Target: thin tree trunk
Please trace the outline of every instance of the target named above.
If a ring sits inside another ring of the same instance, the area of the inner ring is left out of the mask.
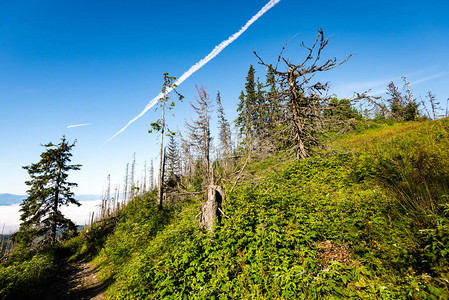
[[[58,164],[58,168],[57,179],[55,185],[55,190],[53,208],[53,214],[51,228],[51,232],[50,236],[51,240],[51,242],[53,245],[56,241],[57,217],[58,212],[59,192],[59,186],[61,170],[61,168]]]
[[[159,172],[158,193],[158,198],[159,202],[158,205],[158,209],[161,210],[162,209],[163,195],[163,190],[162,192],[163,184],[163,179],[164,181],[163,175],[164,161],[165,157],[164,150],[164,145],[163,141],[165,129],[165,103],[166,99],[165,88],[167,85],[167,80],[165,76],[164,77],[164,96],[162,100],[162,123],[161,133],[160,160]]]
[[[162,209],[163,201],[163,186],[162,186],[165,174],[165,148],[164,148],[162,160],[161,171],[160,176],[162,184],[160,185],[159,190],[159,200],[158,209],[160,210]]]
[[[127,198],[128,182],[128,175],[129,163],[127,163],[126,168],[125,181],[124,190],[124,194],[123,203],[126,203]]]

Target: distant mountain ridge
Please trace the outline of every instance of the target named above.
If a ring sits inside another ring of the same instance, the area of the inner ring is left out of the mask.
[[[24,199],[28,196],[24,195],[17,195],[6,193],[2,194],[0,194],[0,205],[9,205],[21,203],[23,199]]]
[[[27,196],[25,195],[18,195],[6,193],[2,193],[1,195],[0,193],[0,206],[18,204],[22,203],[23,199],[27,198]],[[101,195],[88,194],[86,195],[75,195],[75,199],[79,201],[97,200],[101,199]]]

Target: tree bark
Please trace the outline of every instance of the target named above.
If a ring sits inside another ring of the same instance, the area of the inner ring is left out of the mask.
[[[205,202],[201,206],[199,225],[203,228],[210,232],[213,232],[213,227],[221,222],[221,207],[224,197],[224,191],[222,187],[214,185],[209,185],[207,190],[205,194]]]
[[[162,192],[163,185],[164,175],[163,177],[164,161],[165,158],[163,141],[165,129],[165,105],[166,97],[165,90],[167,83],[167,79],[165,75],[164,77],[164,96],[162,100],[162,117],[161,124],[162,122],[161,135],[160,157],[159,175],[158,190],[158,209],[160,210],[162,209],[163,201],[163,190]]]
[[[53,245],[56,241],[57,218],[59,197],[59,184],[60,178],[61,168],[58,164],[58,168],[57,179],[55,185],[55,190],[53,208],[53,216],[52,220],[50,236],[51,242]]]

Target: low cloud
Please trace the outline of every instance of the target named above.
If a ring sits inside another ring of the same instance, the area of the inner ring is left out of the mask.
[[[62,206],[61,211],[66,217],[72,220],[75,224],[80,225],[84,225],[88,223],[89,219],[89,215],[94,212],[96,217],[98,215],[101,204],[101,200],[93,200],[89,201],[80,201],[81,206],[72,205],[68,206]],[[3,227],[4,234],[9,234],[18,231],[20,224],[20,209],[21,207],[19,204],[17,204],[6,206],[0,206],[0,234]]]

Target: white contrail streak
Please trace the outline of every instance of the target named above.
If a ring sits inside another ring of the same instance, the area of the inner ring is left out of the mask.
[[[258,19],[270,9],[280,2],[282,0],[271,0],[255,15],[237,32],[230,36],[227,40],[223,41],[218,45],[205,57],[199,61],[195,64],[182,75],[175,83],[176,86],[178,86],[184,81],[216,56],[225,48],[239,37],[243,33]],[[126,124],[121,130],[116,133],[106,141],[106,143],[110,141],[125,130],[134,122],[141,117],[150,109],[156,104],[159,99],[163,97],[163,93],[161,92],[147,104],[145,108],[135,117]],[[171,89],[167,89],[166,93],[170,93],[174,88],[169,88]]]
[[[413,81],[409,83],[411,87],[413,85],[414,85],[427,81],[441,77],[449,74],[449,72],[441,72],[439,73]],[[373,96],[386,93],[388,91],[385,89],[381,89],[373,92],[370,92],[367,94]],[[387,85],[387,81],[383,84]],[[390,82],[392,81],[391,79]]]
[[[411,82],[410,85],[414,85],[417,84],[430,80],[438,78],[446,75],[449,74],[449,72],[440,72],[442,73],[435,74],[421,79],[417,80]]]
[[[72,128],[84,126],[92,125],[92,123],[83,123],[85,124],[81,124],[71,125],[67,126],[67,128]]]

